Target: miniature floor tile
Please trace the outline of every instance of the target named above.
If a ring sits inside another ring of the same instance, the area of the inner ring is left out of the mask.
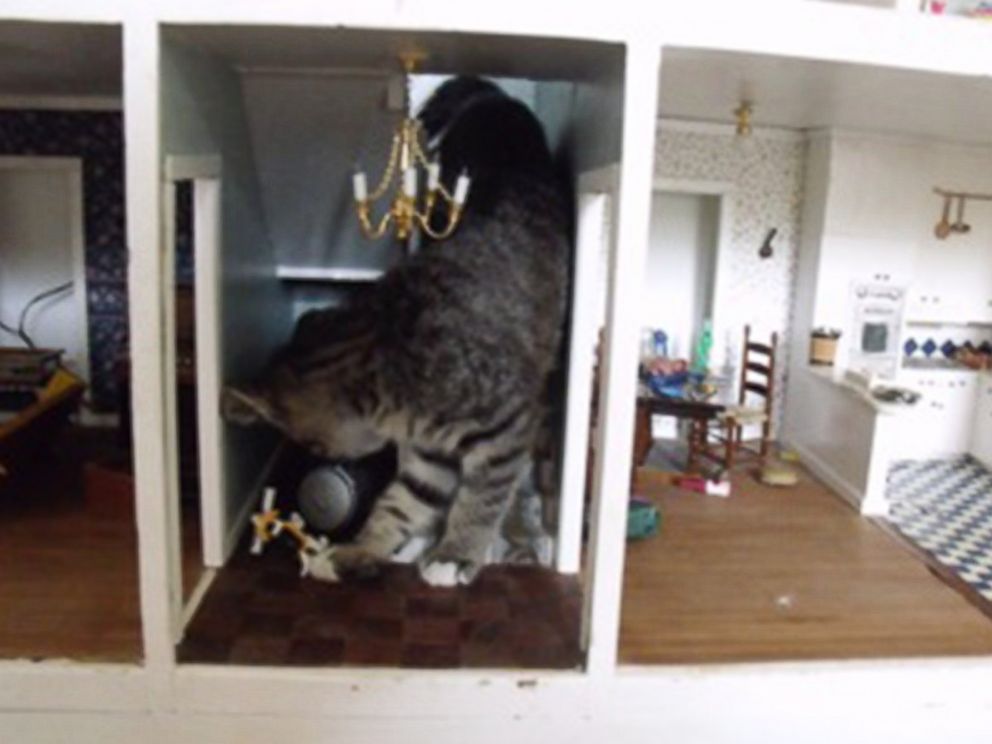
[[[889,521],[911,541],[966,583],[983,600],[992,604],[992,473],[971,456],[949,460],[907,461],[894,464],[890,470],[887,482],[887,495],[890,506]]]
[[[184,663],[219,663],[300,666],[399,666],[416,668],[489,667],[516,668],[576,668],[583,663],[579,643],[581,588],[577,578],[532,566],[492,566],[485,569],[470,587],[434,588],[421,582],[414,566],[390,565],[377,577],[338,584],[326,584],[300,577],[293,552],[274,546],[258,557],[242,548],[220,572],[188,627],[177,654]]]

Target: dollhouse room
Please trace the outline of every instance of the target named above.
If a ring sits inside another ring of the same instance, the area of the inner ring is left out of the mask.
[[[641,352],[644,389],[637,402],[656,441],[642,455],[633,490],[661,511],[661,534],[628,545],[620,654],[630,664],[824,657],[985,654],[990,650],[989,566],[992,561],[983,410],[989,327],[985,322],[992,271],[988,253],[992,233],[977,226],[992,215],[987,203],[989,140],[977,122],[991,115],[992,87],[976,78],[756,55],[671,49],[663,56],[645,296],[646,349]],[[950,114],[965,98],[977,118],[968,122]],[[678,363],[689,369],[689,382],[677,382]],[[712,332],[712,351],[698,346]]]
[[[220,387],[250,379],[287,340],[293,323],[308,309],[355,301],[390,267],[405,260],[416,245],[405,247],[391,235],[373,240],[362,234],[353,207],[351,171],[356,160],[369,170],[370,189],[387,165],[392,131],[415,114],[436,87],[453,74],[487,75],[537,115],[564,182],[575,182],[575,162],[616,151],[615,136],[592,125],[592,110],[621,68],[616,48],[604,44],[556,43],[556,55],[506,55],[508,40],[498,38],[249,27],[169,26],[163,33],[162,137],[169,201],[178,205],[181,183],[191,188],[197,330],[198,428],[202,512],[203,570],[184,608],[177,652],[179,662],[316,666],[363,665],[426,667],[502,666],[572,668],[581,665],[580,632],[582,586],[573,572],[556,572],[552,533],[560,527],[563,429],[557,422],[534,465],[534,487],[541,495],[534,518],[542,535],[521,560],[537,565],[490,569],[460,593],[433,592],[418,579],[415,565],[391,568],[375,581],[325,586],[302,578],[294,548],[277,539],[250,550],[261,513],[298,513],[333,539],[349,535],[370,511],[368,500],[390,482],[396,457],[385,451],[346,465],[313,458],[266,427],[241,428],[219,420]],[[346,483],[353,484],[350,506],[326,500]],[[423,67],[403,71],[409,48]]]
[[[127,430],[120,425],[119,404],[126,387],[120,372],[126,367],[128,339],[123,137],[121,111],[121,27],[74,24],[0,23],[0,76],[4,93],[0,102],[0,398],[0,515],[4,530],[0,544],[0,596],[4,608],[0,625],[0,656],[7,658],[70,658],[80,660],[137,661],[141,655],[134,498]]]

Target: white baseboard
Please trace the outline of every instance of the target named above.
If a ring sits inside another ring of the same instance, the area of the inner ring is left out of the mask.
[[[217,575],[217,569],[206,567],[204,572],[183,608],[182,617],[182,631],[183,633],[195,614],[201,604],[214,581]]]
[[[864,496],[853,486],[839,475],[830,466],[804,446],[793,441],[783,440],[784,448],[798,453],[803,464],[819,479],[831,488],[856,510],[860,513]]]

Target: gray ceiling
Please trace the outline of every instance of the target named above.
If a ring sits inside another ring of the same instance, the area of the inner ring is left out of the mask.
[[[743,98],[754,102],[754,124],[804,129],[836,127],[875,132],[925,136],[971,143],[992,143],[992,79],[822,61],[789,59],[765,55],[673,49],[663,55],[660,89],[660,110],[663,117],[733,122],[733,110]]]
[[[860,130],[930,136],[965,142],[992,143],[992,79],[729,52],[670,49],[663,56],[659,112],[665,117],[731,122],[733,109],[743,97],[755,102],[755,123],[801,129],[834,126]],[[431,53],[423,71],[471,73],[541,80],[578,80],[600,78],[618,72],[623,53],[621,46],[559,39],[449,33],[410,33],[331,28],[224,26],[166,27],[166,35],[182,43],[195,45],[241,68],[302,69],[396,70],[396,53],[412,44]],[[121,92],[121,36],[119,27],[85,24],[2,22],[0,26],[0,94],[18,96],[119,96]]]
[[[165,29],[169,39],[203,49],[241,68],[361,69],[393,72],[398,70],[397,53],[412,46],[430,53],[422,72],[476,74],[500,77],[554,80],[576,80],[601,77],[605,70],[616,71],[622,63],[622,46],[560,39],[432,32],[424,33],[312,27],[178,26]]]
[[[82,24],[3,22],[0,26],[0,94],[17,96],[119,96],[122,88],[122,63],[121,34],[120,27]]]

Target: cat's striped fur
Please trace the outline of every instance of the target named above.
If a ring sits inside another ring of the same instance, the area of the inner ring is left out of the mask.
[[[524,493],[535,436],[543,414],[543,392],[557,357],[565,308],[568,250],[568,200],[554,173],[542,129],[530,111],[486,82],[461,78],[444,84],[421,114],[429,135],[441,135],[440,155],[446,174],[468,169],[474,181],[462,225],[451,240],[425,246],[413,258],[388,273],[372,290],[350,307],[313,312],[302,318],[290,343],[277,356],[261,383],[247,391],[227,390],[224,407],[228,418],[246,423],[261,416],[324,457],[358,457],[392,441],[398,446],[398,474],[376,503],[366,524],[351,544],[336,546],[314,563],[316,576],[328,579],[373,569],[418,534],[437,537],[421,564],[422,577],[435,585],[471,581],[481,566],[514,495]]]

